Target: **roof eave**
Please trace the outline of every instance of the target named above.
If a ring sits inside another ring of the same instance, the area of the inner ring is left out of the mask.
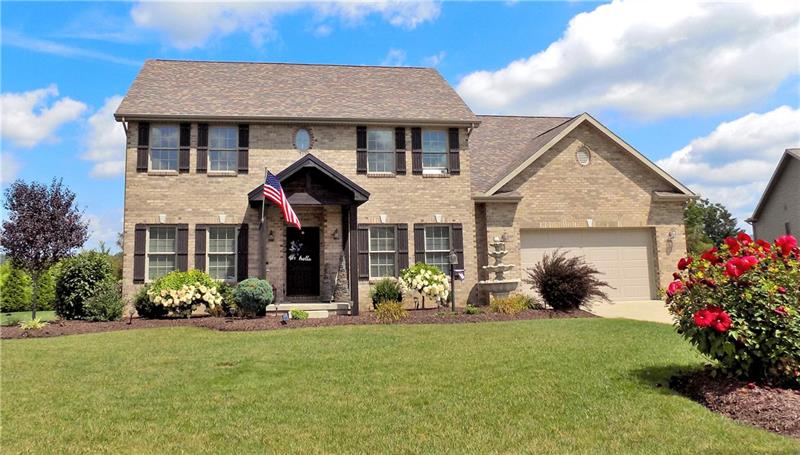
[[[115,121],[177,121],[184,120],[232,122],[259,123],[300,123],[361,125],[365,124],[394,126],[399,125],[418,125],[422,126],[447,125],[455,125],[467,127],[474,127],[482,123],[477,119],[430,119],[396,118],[379,119],[371,118],[336,118],[314,117],[269,117],[247,116],[220,116],[198,115],[165,115],[143,114],[131,114],[118,112],[114,114]]]
[[[753,222],[757,222],[759,217],[774,186],[787,163],[789,158],[794,158],[800,160],[800,151],[797,149],[786,149],[768,182],[756,206],[752,215],[749,219]]]

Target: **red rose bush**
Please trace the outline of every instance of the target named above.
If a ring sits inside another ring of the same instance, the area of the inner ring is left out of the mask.
[[[677,265],[673,280],[666,289],[667,307],[675,319],[677,330],[703,353],[717,361],[721,370],[733,375],[752,380],[764,380],[775,383],[800,386],[800,256],[797,239],[789,235],[779,237],[772,243],[761,240],[753,241],[747,234],[741,233],[735,238],[727,238],[722,246],[709,249],[697,257],[682,258]]]

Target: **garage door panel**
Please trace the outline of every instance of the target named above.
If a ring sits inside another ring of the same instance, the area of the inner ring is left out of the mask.
[[[600,272],[599,279],[608,282],[613,288],[606,291],[610,298],[617,300],[647,300],[653,298],[652,239],[651,231],[646,229],[630,230],[618,229],[598,230],[537,230],[521,231],[521,256],[523,268],[528,268],[538,263],[544,254],[550,254],[557,249],[566,252],[568,256],[582,256]]]

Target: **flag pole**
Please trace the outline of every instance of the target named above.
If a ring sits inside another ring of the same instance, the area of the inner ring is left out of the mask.
[[[261,223],[263,226],[264,222],[265,202],[266,198],[263,193],[263,188],[262,190],[262,199],[261,218]],[[265,171],[265,179],[264,181],[266,184],[267,174],[268,171]],[[262,189],[263,187],[264,183],[263,185],[262,183]]]

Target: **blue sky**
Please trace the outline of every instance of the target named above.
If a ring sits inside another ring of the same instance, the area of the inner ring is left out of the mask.
[[[60,176],[74,190],[91,221],[93,247],[99,239],[111,244],[121,227],[124,183],[120,166],[124,150],[122,132],[110,116],[146,58],[158,58],[435,66],[478,114],[569,115],[587,111],[693,189],[726,205],[741,219],[750,213],[784,148],[800,145],[800,8],[789,2],[743,4],[676,3],[510,2],[479,3],[382,1],[374,3],[333,2],[249,3],[2,3],[2,167],[0,171],[4,185],[16,178],[45,181]]]

